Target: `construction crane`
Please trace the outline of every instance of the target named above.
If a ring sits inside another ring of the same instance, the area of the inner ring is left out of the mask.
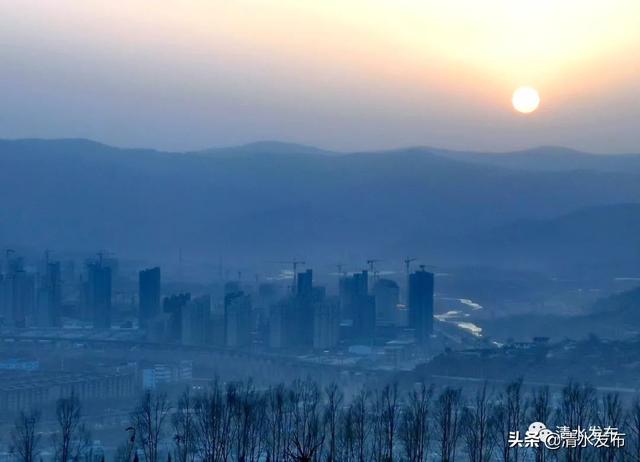
[[[367,259],[367,264],[369,267],[369,273],[372,281],[374,282],[377,280],[378,274],[377,270],[375,268],[375,263],[382,261],[378,259],[369,259],[368,261]]]
[[[369,271],[372,273],[374,273],[375,268],[374,267],[375,263],[382,261],[378,259],[369,259],[368,261],[367,259],[367,264],[369,267]]]
[[[407,257],[404,259],[406,278],[405,304],[408,306],[409,302],[409,297],[410,277],[410,266],[412,262],[417,260],[417,258],[413,257]]]
[[[337,265],[336,263],[336,267],[338,271],[338,276],[346,276],[346,272],[343,271],[344,266],[342,263],[338,263]]]
[[[293,259],[294,260],[284,261],[275,261],[271,263],[285,264],[289,264],[292,265],[293,271],[293,276],[292,293],[296,293],[297,281],[297,271],[298,265],[305,265],[306,263],[305,261]]]
[[[407,275],[410,273],[410,263],[418,259],[413,257],[412,257],[408,257],[404,260],[405,266],[405,271]]]

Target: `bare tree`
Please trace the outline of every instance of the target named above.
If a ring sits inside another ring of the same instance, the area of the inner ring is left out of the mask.
[[[353,455],[353,460],[357,462],[365,462],[369,460],[370,456],[370,452],[369,443],[371,431],[369,424],[368,408],[367,404],[370,394],[366,389],[362,389],[353,399],[349,407],[348,411],[350,426],[352,451]]]
[[[350,408],[348,408],[340,413],[338,428],[337,444],[336,451],[337,460],[344,462],[353,462],[357,461],[355,447],[355,432],[353,420],[353,415]]]
[[[382,406],[382,419],[384,435],[383,455],[382,462],[392,462],[394,457],[395,439],[397,431],[399,410],[400,410],[400,403],[397,383],[390,385],[386,385],[383,389],[381,394]]]
[[[234,460],[238,462],[257,462],[263,454],[264,428],[265,418],[264,399],[255,389],[252,381],[248,380],[245,384],[231,384],[228,394],[232,420],[232,434],[234,438]]]
[[[427,460],[430,432],[429,425],[431,400],[433,393],[433,388],[427,388],[425,384],[421,383],[418,389],[410,392],[405,402],[401,416],[401,422],[399,436],[404,448],[405,458],[408,462],[423,462]]]
[[[322,424],[320,400],[320,393],[317,384],[308,379],[304,381],[296,381],[292,386],[292,408],[291,447],[289,450],[289,458],[295,462],[309,462],[313,461],[320,450],[324,442],[324,429]]]
[[[369,423],[371,430],[370,440],[372,461],[376,462],[382,462],[385,443],[385,426],[383,422],[383,418],[384,406],[380,390],[376,390],[369,395],[370,400],[369,407],[369,415],[370,413]]]
[[[22,411],[16,420],[10,435],[10,451],[17,456],[18,462],[35,462],[39,454],[39,445],[41,436],[38,432],[38,428],[41,417],[41,414],[39,410],[34,409],[28,412]]]
[[[606,393],[598,400],[597,407],[597,421],[600,428],[611,427],[620,429],[627,427],[627,418],[619,394],[615,393]],[[599,462],[611,462],[627,460],[626,448],[617,448],[610,446],[597,449],[597,454]]]
[[[460,428],[462,401],[462,393],[460,389],[455,389],[447,387],[440,394],[436,402],[435,417],[436,430],[439,437],[440,457],[440,462],[454,462],[460,433]]]
[[[224,393],[217,379],[211,385],[205,394],[197,398],[195,408],[196,421],[199,438],[200,455],[205,462],[223,462],[228,460],[231,449],[229,434],[231,436],[231,412],[229,407],[227,394]]]
[[[146,462],[159,462],[159,446],[165,430],[165,422],[169,414],[170,408],[170,404],[167,398],[166,394],[146,391],[131,416],[132,424],[136,431],[136,441],[141,448],[143,452]]]
[[[286,460],[288,452],[289,438],[289,433],[291,425],[291,405],[290,394],[283,384],[279,384],[277,387],[269,389],[266,396],[266,430],[265,434],[266,442],[266,459],[270,462],[282,462]]]
[[[327,462],[337,462],[338,429],[338,421],[340,417],[340,409],[344,398],[343,394],[334,382],[325,389],[326,399],[326,403],[324,420],[327,430],[328,441],[327,448]]]
[[[56,419],[58,426],[58,431],[53,434],[53,445],[55,449],[55,460],[59,462],[64,462],[75,461],[85,454],[89,446],[90,435],[87,429],[81,421],[82,415],[82,409],[80,401],[74,392],[69,397],[61,398],[56,401]]]
[[[549,389],[547,386],[541,387],[533,391],[527,406],[529,411],[529,420],[531,423],[536,422],[541,422],[551,428],[550,421],[553,410],[551,406],[551,399]],[[548,459],[547,454],[548,450],[542,444],[539,447],[535,449],[535,462],[544,462]]]
[[[563,388],[559,412],[559,420],[562,426],[566,426],[570,429],[585,428],[589,425],[590,420],[594,417],[596,401],[595,389],[587,384],[583,385],[572,381]],[[569,448],[565,451],[566,457],[566,462],[580,462],[584,460],[585,449],[579,445],[574,448]]]
[[[397,384],[387,385],[381,390],[371,395],[371,417],[373,452],[375,462],[391,462],[394,456],[395,438],[397,431],[398,421],[398,417],[400,406]]]
[[[503,393],[500,398],[495,410],[496,425],[499,427],[499,434],[497,439],[500,446],[501,458],[503,462],[519,462],[518,446],[510,447],[508,436],[511,431],[517,431],[524,423],[524,406],[522,394],[522,378],[507,384]]]
[[[495,424],[492,413],[491,399],[486,383],[477,391],[475,399],[472,403],[464,408],[462,422],[466,449],[469,458],[469,462],[490,462],[495,443]]]
[[[176,410],[172,416],[172,423],[174,434],[175,455],[177,462],[193,462],[197,454],[197,427],[195,422],[194,409],[194,401],[190,393],[189,388],[182,393],[178,401]]]
[[[631,431],[632,441],[632,446],[627,453],[629,460],[636,462],[640,462],[640,397],[636,397],[632,404],[627,417]]]

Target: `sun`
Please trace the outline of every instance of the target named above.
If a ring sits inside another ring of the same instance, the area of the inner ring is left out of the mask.
[[[514,109],[521,113],[526,114],[534,112],[538,107],[540,103],[540,98],[537,90],[528,86],[522,86],[515,90],[512,97],[512,102]]]

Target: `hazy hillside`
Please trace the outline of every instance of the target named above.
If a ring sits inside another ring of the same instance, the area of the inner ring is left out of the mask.
[[[507,264],[532,268],[561,268],[572,271],[581,268],[587,268],[593,271],[619,271],[618,276],[624,276],[640,268],[640,204],[615,204],[613,205],[587,207],[553,219],[541,220],[523,220],[482,233],[476,239],[473,246],[486,259],[492,254],[498,256]]]
[[[591,307],[584,307],[587,313],[583,315],[567,317],[559,313],[555,315],[534,313],[498,318],[484,324],[487,334],[501,338],[513,337],[522,340],[528,340],[534,336],[549,336],[555,339],[587,337],[592,334],[605,338],[618,339],[633,338],[637,339],[640,332],[640,287],[600,298]]]
[[[640,173],[640,154],[608,155],[585,153],[561,147],[545,146],[526,150],[502,153],[494,153],[451,151],[439,149],[428,149],[432,152],[452,159],[516,169],[536,171],[551,171],[588,170],[607,172],[629,172]]]
[[[238,146],[225,147],[221,148],[214,148],[191,152],[193,154],[216,155],[233,155],[276,154],[311,154],[338,155],[342,153],[320,149],[312,146],[274,141],[261,141]]]
[[[268,143],[188,154],[114,148],[84,140],[22,140],[0,142],[0,230],[1,244],[93,250],[103,248],[140,255],[175,254],[180,247],[184,253],[245,258],[251,260],[298,255],[330,260],[344,256],[402,254],[419,248],[421,255],[459,263],[471,259],[503,259],[504,252],[519,256],[523,246],[543,253],[551,249],[545,242],[572,243],[589,246],[590,232],[576,241],[571,236],[577,229],[568,222],[566,234],[541,222],[522,221],[508,228],[516,220],[550,220],[584,207],[640,201],[640,175],[624,172],[578,171],[521,171],[457,160],[416,148],[391,152],[332,155],[309,147]],[[618,256],[628,239],[636,243],[638,234],[622,233],[609,244]],[[593,228],[598,245],[605,245],[610,228]],[[474,247],[479,236],[493,246],[490,252],[482,252]],[[626,215],[637,217],[636,209],[623,209],[617,223],[622,226]],[[500,249],[505,234],[510,245]],[[567,257],[581,256],[569,249]],[[531,241],[531,232],[539,241]]]
[[[597,301],[592,308],[593,314],[595,316],[615,317],[636,323],[640,322],[640,287],[634,289],[615,294]]]

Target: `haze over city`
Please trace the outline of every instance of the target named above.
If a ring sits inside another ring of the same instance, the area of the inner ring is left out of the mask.
[[[638,0],[451,0],[250,0],[0,1],[0,462],[629,462],[640,455],[640,25]]]

